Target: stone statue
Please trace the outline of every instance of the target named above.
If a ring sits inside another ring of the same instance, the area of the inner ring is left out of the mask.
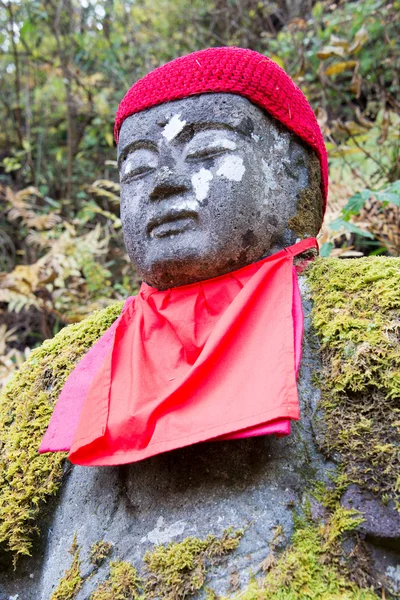
[[[147,285],[162,291],[210,280],[272,256],[300,240],[315,237],[321,226],[326,196],[326,159],[313,125],[296,114],[296,103],[289,83],[289,101],[282,102],[282,113],[277,114],[279,87],[273,77],[268,78],[270,111],[235,88],[227,91],[221,83],[224,65],[239,52],[238,68],[242,69],[249,55],[257,71],[264,58],[247,50],[223,48],[194,53],[192,62],[204,70],[208,54],[217,59],[215,90],[209,89],[200,76],[202,93],[190,79],[187,92],[172,98],[168,86],[181,86],[180,71],[174,79],[168,72],[163,85],[155,86],[159,99],[146,107],[147,90],[139,81],[138,110],[122,104],[123,119],[117,116],[118,160],[121,184],[121,216],[125,243],[131,260]],[[18,575],[7,574],[0,592],[17,593],[24,590],[23,600],[49,600],[71,559],[67,552],[75,531],[84,561],[75,598],[85,600],[108,576],[108,562],[93,570],[88,560],[90,546],[103,539],[112,544],[114,556],[129,561],[140,569],[145,551],[192,536],[203,539],[211,533],[220,537],[227,528],[246,529],[238,551],[223,563],[212,568],[207,579],[216,594],[228,594],[230,589],[247,584],[252,573],[273,570],[276,549],[291,548],[289,540],[294,528],[293,511],[307,505],[306,514],[317,523],[330,523],[328,509],[306,494],[319,483],[329,484],[335,465],[323,455],[316,441],[314,419],[321,393],[312,376],[321,369],[315,333],[310,326],[311,298],[305,277],[300,277],[306,336],[303,342],[303,362],[298,382],[302,418],[290,435],[279,439],[271,435],[190,445],[129,465],[107,468],[74,467],[67,477],[51,512],[42,523],[42,547],[36,550],[34,567],[24,560]],[[353,590],[353,582],[336,579],[323,580],[331,573],[322,545],[310,561],[324,557],[316,584],[312,578],[304,586],[338,594]],[[197,571],[185,590],[158,587],[150,597],[177,599],[193,595],[202,586]],[[381,556],[377,569],[378,579],[389,562]],[[307,571],[306,557],[299,555],[295,562]],[[255,98],[261,80],[257,74],[252,93]],[[394,511],[381,517],[394,525]],[[302,586],[291,591],[302,598]],[[373,531],[370,519],[364,531]],[[377,579],[364,579],[365,587]],[[363,504],[355,493],[359,507]]]
[[[157,289],[164,289],[218,276],[249,264],[295,243],[296,239],[307,236],[316,237],[322,222],[322,201],[319,162],[314,152],[259,107],[239,95],[218,93],[194,96],[156,106],[127,118],[122,125],[118,146],[118,157],[121,185],[121,216],[125,242],[130,258],[145,281]]]

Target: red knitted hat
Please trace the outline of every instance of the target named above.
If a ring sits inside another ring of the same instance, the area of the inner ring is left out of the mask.
[[[328,171],[327,154],[322,134],[314,113],[305,96],[283,69],[270,59],[255,51],[233,47],[222,47],[202,50],[176,59],[159,67],[134,84],[125,95],[118,108],[115,121],[114,136],[117,143],[121,124],[128,116],[159,104],[193,95],[211,92],[228,92],[243,96],[264,109],[315,150],[319,158],[321,167],[321,185],[324,201],[324,208],[326,207],[328,187]]]

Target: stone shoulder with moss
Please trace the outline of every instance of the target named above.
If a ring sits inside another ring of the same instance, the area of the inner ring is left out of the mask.
[[[111,469],[91,469],[75,468],[62,487],[64,454],[37,455],[37,450],[62,386],[78,361],[119,315],[123,303],[115,304],[66,329],[34,351],[5,389],[0,400],[0,539],[6,560],[34,553],[37,545],[36,527],[41,525],[41,513],[46,501],[55,507],[54,536],[64,527],[71,540],[64,550],[66,557],[75,532],[74,513],[61,507],[75,498],[83,513],[90,508],[94,519],[100,520],[109,536],[114,527],[120,545],[112,569],[114,578],[116,558],[129,558],[139,570],[145,551],[158,544],[178,543],[194,530],[203,537],[223,531],[229,525],[248,527],[226,574],[223,565],[216,568],[215,579],[230,581],[231,590],[245,582],[245,554],[254,554],[261,566],[241,598],[303,599],[305,590],[310,598],[376,598],[381,584],[388,594],[400,591],[400,573],[396,572],[400,534],[399,508],[400,496],[400,258],[369,258],[358,260],[319,259],[307,270],[302,286],[313,299],[312,326],[306,329],[300,388],[303,417],[288,440],[259,439],[203,445],[176,452],[127,467]],[[107,590],[107,564],[90,585],[85,579],[71,598],[88,598],[88,591]],[[55,591],[64,570],[54,567],[41,576],[41,589],[49,589],[42,580],[52,578]],[[208,508],[208,521],[191,529],[191,511],[195,519],[198,504]],[[124,518],[137,547],[134,553],[127,548],[129,536],[117,532]],[[153,511],[158,519],[145,530],[137,520]],[[385,559],[376,567],[374,544],[384,549]],[[108,509],[99,499],[105,488],[113,496]],[[85,543],[86,528],[77,526],[77,544]],[[279,526],[282,530],[277,544],[273,534]],[[19,562],[29,571],[29,557]],[[183,598],[178,589],[169,598]],[[25,598],[38,598],[37,589]],[[310,303],[305,298],[305,311],[309,313]],[[232,570],[235,564],[239,566],[237,578]],[[258,528],[261,536],[250,533]],[[17,563],[16,579],[21,568]]]

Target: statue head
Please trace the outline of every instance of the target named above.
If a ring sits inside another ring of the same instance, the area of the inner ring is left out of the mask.
[[[316,235],[322,223],[326,181],[321,180],[321,158],[311,144],[258,103],[233,91],[222,90],[174,97],[131,112],[132,107],[124,108],[122,103],[123,118],[115,122],[118,141],[118,160],[121,183],[121,217],[125,242],[130,258],[145,281],[159,290],[184,285],[224,274],[256,261],[294,243],[299,238]],[[260,58],[276,67],[299,93],[313,115],[308,103],[286,74],[275,64],[254,52],[233,48],[222,48],[198,52],[167,64],[147,76],[135,85],[140,87],[146,79],[169,66],[196,55],[195,63],[205,64],[206,53],[250,53],[250,59]]]

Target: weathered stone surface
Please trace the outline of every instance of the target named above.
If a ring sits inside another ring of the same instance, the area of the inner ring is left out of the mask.
[[[366,546],[371,556],[375,578],[380,580],[385,587],[395,593],[400,593],[400,515],[393,502],[386,505],[378,498],[354,485],[350,485],[341,499],[342,506],[348,509],[354,509],[360,512],[364,520],[356,529],[362,536]]]
[[[161,289],[183,285],[221,275],[249,264],[294,243],[297,237],[316,236],[322,221],[322,204],[319,161],[313,152],[296,136],[260,108],[241,96],[223,93],[213,93],[190,97],[156,106],[128,117],[122,125],[118,147],[121,184],[121,217],[125,243],[131,260],[145,281],[154,287]]]
[[[35,561],[24,560],[15,575],[10,573],[0,590],[10,594],[20,593],[20,600],[48,600],[71,560],[68,550],[76,531],[78,543],[82,545],[82,558],[87,559],[90,546],[101,538],[114,544],[113,556],[130,561],[140,569],[144,552],[157,544],[183,540],[186,536],[205,537],[211,532],[219,536],[228,525],[237,528],[248,527],[237,551],[227,558],[223,566],[213,569],[209,582],[217,592],[227,591],[230,572],[237,569],[242,583],[258,570],[260,562],[268,555],[268,548],[276,527],[282,525],[287,541],[293,529],[292,509],[301,504],[308,483],[316,478],[323,479],[332,467],[318,452],[313,442],[312,421],[319,395],[311,380],[313,372],[319,367],[315,343],[309,331],[310,300],[302,282],[306,327],[303,358],[299,382],[302,411],[301,421],[293,425],[292,434],[286,438],[266,437],[225,442],[205,443],[160,455],[142,462],[119,468],[94,468],[74,467],[66,478],[59,497],[53,502],[56,507],[53,519],[42,528],[42,549],[45,553],[40,567],[40,548],[35,549]],[[76,599],[86,600],[98,582],[105,579],[107,571],[105,566],[86,582]],[[83,575],[93,568],[84,559]]]
[[[394,506],[393,501],[388,505],[383,504],[378,498],[374,497],[369,493],[355,485],[351,485],[346,491],[342,498],[341,502],[344,507],[358,510],[363,514],[364,522],[358,527],[359,531],[382,546],[387,546],[400,551],[400,515]]]

